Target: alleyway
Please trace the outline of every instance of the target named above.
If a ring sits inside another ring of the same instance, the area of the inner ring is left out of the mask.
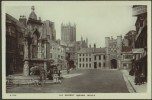
[[[128,93],[128,88],[127,90],[126,84],[123,78],[122,73],[118,70],[98,70],[96,69],[92,70],[86,69],[84,70],[77,70],[72,72],[63,79],[61,84],[46,84],[46,85],[42,87],[30,86],[30,87],[26,85],[21,86],[10,89],[6,92],[24,93]]]

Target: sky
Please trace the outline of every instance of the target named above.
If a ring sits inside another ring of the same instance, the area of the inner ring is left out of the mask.
[[[132,5],[112,5],[108,4],[104,5],[99,2],[90,3],[86,2],[78,2],[72,3],[74,2],[70,2],[62,3],[64,2],[59,2],[53,3],[53,2],[46,5],[36,5],[32,4],[27,6],[16,6],[10,5],[12,6],[6,6],[6,13],[7,13],[13,16],[14,18],[19,19],[20,15],[25,15],[27,19],[28,18],[30,13],[31,13],[31,6],[35,6],[35,14],[36,12],[38,19],[40,16],[42,21],[49,20],[53,22],[55,22],[56,35],[57,39],[61,39],[61,23],[68,24],[69,22],[72,24],[76,23],[76,39],[78,42],[81,38],[82,35],[83,39],[84,39],[88,38],[88,42],[93,46],[94,43],[96,43],[97,47],[104,47],[105,45],[105,37],[111,37],[115,38],[120,35],[124,36],[127,32],[131,30],[135,30],[135,25],[136,17],[132,17]]]

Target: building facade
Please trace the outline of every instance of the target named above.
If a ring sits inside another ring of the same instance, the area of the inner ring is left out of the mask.
[[[124,69],[131,70],[132,68],[132,62],[133,58],[132,47],[128,46],[124,46],[122,47],[121,58],[121,65],[120,69]]]
[[[93,47],[95,48],[81,48],[77,53],[78,59],[78,63],[77,67],[80,69],[102,69],[106,67],[105,62],[105,49],[103,48],[99,48]]]
[[[57,43],[53,41],[50,43],[50,56],[51,54],[50,59],[51,59],[55,62],[53,63],[58,65],[58,69],[63,70],[61,69],[66,69],[66,61],[65,57],[66,59],[66,54],[65,47],[60,45],[60,44]]]
[[[134,48],[135,48],[135,39],[136,31],[132,30],[128,32],[124,37],[123,42],[123,46],[128,46]]]
[[[145,81],[147,81],[147,6],[143,5],[134,5],[132,9],[133,9],[133,16],[136,17],[137,17],[136,24],[135,22],[136,29],[135,44],[135,49],[133,49],[134,56],[134,60],[133,61],[134,65],[139,72],[139,73],[143,73],[145,77]]]
[[[61,26],[61,41],[66,43],[67,44],[71,43],[72,42],[76,42],[76,24],[72,25],[70,23],[65,25],[62,23]]]
[[[105,44],[106,58],[106,67],[112,69],[118,69],[122,66],[120,66],[121,61],[121,57],[122,45],[122,36],[117,36],[116,40],[115,38],[114,40],[111,36],[111,40],[110,37],[105,37]]]
[[[25,39],[23,38],[25,31],[25,25],[24,25],[21,23],[16,19],[10,15],[8,14],[6,14],[6,75],[10,75],[16,73],[22,73],[23,67],[22,69],[23,63],[23,56],[24,50],[23,52],[24,45],[23,40]]]

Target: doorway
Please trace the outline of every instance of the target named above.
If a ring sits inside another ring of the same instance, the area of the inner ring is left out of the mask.
[[[94,62],[94,67],[96,70],[97,66],[97,62]]]
[[[116,69],[117,67],[117,60],[116,59],[112,59],[111,62],[111,69]]]

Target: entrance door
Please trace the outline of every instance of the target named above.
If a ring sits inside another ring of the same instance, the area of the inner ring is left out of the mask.
[[[97,68],[97,62],[94,62],[94,68]]]
[[[116,59],[112,59],[111,62],[111,67],[112,69],[116,69],[117,67],[117,60]]]

